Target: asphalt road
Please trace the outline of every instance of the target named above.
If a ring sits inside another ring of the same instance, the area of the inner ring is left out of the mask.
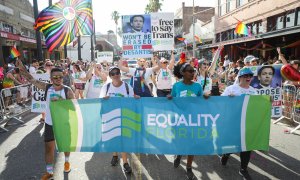
[[[185,179],[185,172],[186,158],[184,157],[181,162],[181,166],[177,169],[173,168],[173,155],[161,155],[131,154],[129,157],[130,163],[133,168],[133,175],[126,175],[122,170],[121,163],[115,167],[110,166],[111,157],[111,153],[72,153],[70,159],[72,170],[69,174],[64,174],[63,169],[64,157],[62,153],[57,153],[55,167],[55,179],[68,179],[72,180],[89,179],[113,180],[120,179],[142,179],[169,180]],[[40,179],[45,170],[44,158],[43,125],[38,123],[40,115],[32,113],[28,113],[23,116],[24,124],[15,124],[7,127],[10,132],[0,133],[0,180],[36,179]],[[300,179],[300,136],[295,134],[287,134],[283,131],[287,129],[287,125],[272,125],[271,124],[270,147],[269,152],[265,152],[255,151],[252,155],[248,170],[253,179]],[[240,164],[238,155],[232,155],[226,166],[220,165],[218,156],[196,156],[193,165],[193,170],[198,179],[226,179],[230,180],[235,179],[241,179],[238,173]]]

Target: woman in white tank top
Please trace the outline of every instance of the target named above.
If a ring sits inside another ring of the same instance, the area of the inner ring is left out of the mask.
[[[102,87],[104,83],[107,79],[107,75],[103,72],[102,67],[100,63],[95,63],[97,64],[92,64],[88,72],[87,73],[86,78],[89,83],[87,91],[86,96],[87,99],[92,98],[99,98],[100,96],[100,92]]]

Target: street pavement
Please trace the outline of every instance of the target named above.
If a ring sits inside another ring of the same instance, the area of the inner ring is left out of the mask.
[[[182,158],[181,165],[177,169],[173,168],[173,155],[167,155],[130,154],[129,159],[131,165],[133,169],[133,175],[127,175],[122,171],[121,162],[115,167],[111,167],[110,162],[112,157],[111,153],[71,153],[70,159],[72,170],[69,174],[64,174],[63,169],[64,157],[63,153],[57,153],[55,167],[55,179],[86,180],[86,179],[97,180],[140,179],[169,180],[181,180],[185,179],[185,172],[186,158]],[[0,180],[29,180],[40,179],[45,170],[44,157],[44,146],[42,134],[43,132],[43,124],[39,124],[40,115],[33,113],[27,113],[23,115],[24,124],[18,123],[8,126],[9,132],[0,133]],[[270,150],[267,152],[256,151],[252,154],[248,170],[253,179],[284,179],[293,180],[300,179],[300,136],[297,134],[286,134],[285,131],[288,127],[287,123],[273,124],[271,125],[270,144]],[[193,165],[193,171],[198,179],[214,179],[212,180],[225,179],[231,180],[236,179],[242,179],[238,173],[240,163],[238,155],[232,155],[229,160],[226,166],[221,165],[218,156],[196,156]]]

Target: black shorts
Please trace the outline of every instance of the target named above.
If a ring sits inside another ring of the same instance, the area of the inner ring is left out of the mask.
[[[45,123],[44,136],[44,142],[48,142],[53,141],[55,140],[53,131],[53,127],[52,126]]]

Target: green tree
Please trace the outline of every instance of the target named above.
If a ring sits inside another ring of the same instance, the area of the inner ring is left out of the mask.
[[[162,2],[161,4],[160,0],[149,0],[149,2],[146,6],[145,11],[146,14],[153,12],[158,12],[158,11],[163,9],[161,9],[162,5]],[[161,0],[162,1],[164,0]]]
[[[113,19],[116,25],[116,32],[115,30],[116,34],[117,35],[118,30],[117,32],[118,21],[120,17],[120,15],[118,11],[113,11],[111,15],[112,19],[112,21]]]

